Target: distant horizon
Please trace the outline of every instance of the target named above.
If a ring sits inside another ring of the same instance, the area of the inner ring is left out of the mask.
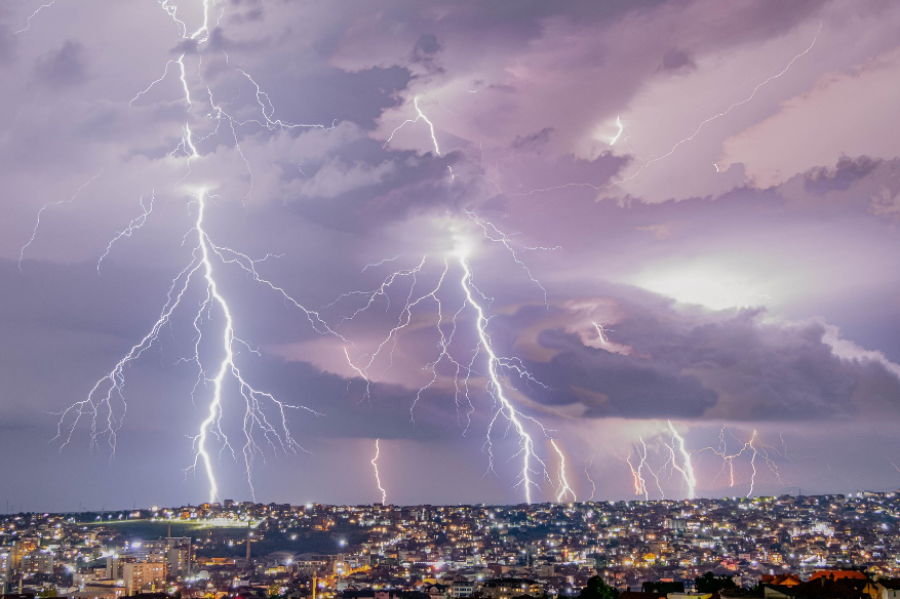
[[[430,503],[396,504],[392,503],[382,504],[385,507],[405,508],[410,507],[459,507],[516,508],[527,507],[625,503],[686,503],[710,501],[750,502],[760,499],[777,499],[783,497],[808,497],[812,498],[841,496],[846,497],[858,494],[889,494],[900,493],[900,488],[893,490],[880,491],[874,490],[859,490],[848,492],[801,494],[785,493],[778,495],[703,497],[697,497],[692,499],[680,498],[650,499],[589,500],[581,500],[574,502],[536,502],[531,504],[519,503],[502,504],[486,503]],[[94,510],[88,509],[72,511],[59,511],[27,510],[15,512],[2,512],[1,516],[10,516],[41,513],[58,515],[79,514],[102,514],[152,511],[152,506],[146,507],[118,508],[102,510]],[[247,503],[257,506],[278,505],[289,505],[293,508],[309,506],[338,507],[369,507],[381,504],[378,502],[344,504],[334,503],[293,503],[285,501],[242,501],[234,500],[236,506]],[[156,506],[159,510],[202,507],[206,502],[175,505]],[[182,518],[172,518],[170,519],[158,519],[162,522],[174,522]],[[210,505],[224,505],[222,501]]]

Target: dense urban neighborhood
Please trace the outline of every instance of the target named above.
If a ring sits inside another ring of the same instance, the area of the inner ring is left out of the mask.
[[[98,513],[4,515],[0,529],[0,577],[6,596],[68,597],[113,599],[138,595],[183,597],[402,599],[577,597],[584,599],[704,599],[733,596],[773,599],[899,599],[900,583],[900,493],[861,493],[852,495],[802,496],[719,500],[611,502],[501,506],[402,506],[384,505],[346,506],[237,503],[233,501],[192,506]]]

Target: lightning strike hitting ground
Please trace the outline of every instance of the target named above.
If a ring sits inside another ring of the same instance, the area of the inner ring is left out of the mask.
[[[369,397],[371,385],[379,380],[394,364],[394,353],[402,333],[413,325],[413,313],[427,304],[436,308],[437,355],[422,367],[428,377],[410,406],[411,417],[424,392],[439,383],[438,366],[445,361],[452,369],[451,381],[459,418],[466,421],[464,433],[468,430],[475,407],[471,390],[472,376],[485,371],[477,366],[480,355],[486,363],[486,389],[493,401],[494,413],[488,425],[484,446],[488,459],[488,472],[494,472],[494,429],[503,420],[518,439],[519,450],[515,455],[523,459],[516,486],[523,486],[527,502],[532,502],[532,489],[539,489],[537,478],[546,478],[560,490],[559,499],[575,495],[566,479],[565,460],[558,443],[550,438],[547,429],[537,420],[518,411],[506,391],[511,388],[507,376],[517,377],[525,382],[545,387],[530,374],[519,359],[497,355],[487,329],[490,320],[485,307],[491,300],[475,286],[466,241],[460,241],[456,250],[441,260],[429,261],[426,255],[414,266],[393,271],[374,290],[345,293],[330,304],[331,308],[344,301],[361,302],[357,308],[338,320],[336,326],[346,324],[379,303],[391,306],[390,291],[405,282],[404,300],[394,325],[372,351],[352,358],[348,350],[344,350],[350,368],[364,380],[366,387],[364,398]],[[514,246],[509,235],[505,234],[492,224],[468,211],[467,215],[487,241],[501,244],[511,255],[514,261],[540,288],[544,289],[519,257],[522,250]],[[557,483],[549,475],[545,462],[537,453],[533,433],[545,434],[561,458],[562,468],[557,474]],[[454,349],[454,341],[463,319],[473,312],[479,342],[476,348]],[[452,312],[446,311],[450,290],[443,290],[453,268],[461,272],[460,284],[465,298]],[[422,288],[427,264],[439,265],[435,282]],[[393,261],[389,258],[376,264]],[[531,250],[553,248],[525,248]]]
[[[678,471],[682,476],[687,488],[688,499],[694,499],[696,496],[696,487],[697,483],[691,458],[691,454],[686,448],[685,442],[683,438],[677,431],[671,422],[672,421],[668,421],[668,426],[671,432],[673,439],[672,445],[668,445],[672,460],[672,467]],[[678,464],[676,453],[680,456],[682,461],[680,467]]]
[[[756,462],[758,457],[762,459],[779,482],[783,482],[777,465],[771,457],[769,452],[770,450],[780,455],[775,449],[760,442],[756,430],[752,431],[750,439],[742,444],[741,448],[735,453],[728,453],[727,448],[726,432],[732,436],[736,441],[741,442],[727,427],[722,427],[719,434],[719,448],[709,446],[693,452],[699,454],[705,452],[711,452],[722,460],[722,468],[716,478],[720,477],[727,472],[729,487],[734,487],[736,483],[734,460],[748,452],[750,456],[749,466],[751,471],[749,479],[749,489],[746,497],[751,497],[754,491],[758,474]]]
[[[584,471],[585,475],[591,486],[591,493],[588,502],[593,502],[596,492],[596,483],[592,478],[590,474],[590,469],[596,456],[595,452],[591,457],[585,464]]]
[[[488,429],[486,442],[489,458],[489,470],[493,471],[492,430],[498,418],[505,417],[514,428],[518,436],[522,463],[519,482],[516,484],[523,486],[527,504],[532,502],[532,487],[541,488],[532,478],[537,472],[532,469],[532,462],[538,462],[546,474],[546,464],[536,455],[533,439],[523,423],[527,420],[538,425],[546,436],[546,430],[533,418],[521,416],[507,396],[501,378],[500,369],[505,363],[495,354],[487,329],[488,319],[483,307],[476,297],[477,292],[472,281],[472,273],[465,255],[460,253],[459,261],[464,274],[460,281],[468,302],[477,312],[476,325],[481,347],[487,356],[489,382],[489,392],[499,405]]]
[[[244,377],[237,362],[237,345],[250,349],[249,345],[236,335],[233,312],[219,285],[214,264],[217,260],[224,265],[235,265],[255,275],[255,262],[238,252],[215,244],[204,227],[208,195],[204,190],[196,198],[197,216],[192,231],[196,233],[196,243],[191,253],[191,262],[172,280],[163,309],[148,333],[124,355],[106,375],[97,381],[84,400],[75,403],[60,414],[57,437],[65,448],[82,419],[89,419],[91,446],[96,447],[100,439],[105,439],[113,456],[116,448],[116,436],[127,410],[124,392],[126,367],[136,360],[158,340],[161,329],[170,322],[174,312],[182,304],[192,282],[201,278],[205,283],[202,300],[194,309],[193,325],[196,332],[193,355],[186,360],[196,365],[199,375],[192,397],[201,385],[213,387],[205,416],[193,441],[195,457],[189,471],[201,465],[209,484],[209,502],[219,498],[219,487],[209,444],[213,436],[223,450],[227,450],[235,457],[236,452],[222,426],[228,392],[225,384],[232,384],[243,403],[243,427],[244,439],[241,449],[248,485],[253,495],[252,469],[256,459],[265,459],[265,452],[255,438],[258,434],[270,448],[288,452],[303,450],[290,433],[287,414],[289,410],[304,410],[316,415],[320,414],[308,408],[284,403],[270,393],[257,389]],[[209,359],[200,352],[204,329],[213,325],[216,318],[220,319],[218,348],[221,353],[217,367],[208,368]],[[286,295],[283,291],[257,275],[254,280]],[[313,313],[308,311],[307,316],[313,322]]]
[[[307,408],[282,402],[273,395],[254,386],[245,378],[238,363],[241,348],[259,355],[249,344],[237,335],[235,315],[220,283],[217,265],[239,269],[253,281],[277,293],[287,305],[299,309],[315,331],[347,341],[327,325],[315,311],[306,308],[285,290],[260,275],[257,265],[271,256],[256,260],[243,253],[215,243],[206,228],[205,217],[211,195],[204,189],[195,195],[196,219],[185,237],[196,234],[189,264],[175,276],[168,290],[166,303],[148,333],[136,344],[91,388],[86,397],[60,413],[56,438],[66,447],[82,419],[89,422],[91,447],[97,447],[102,439],[109,446],[111,457],[115,455],[117,434],[127,411],[125,399],[125,369],[158,342],[161,329],[171,323],[173,313],[185,302],[191,288],[198,286],[203,299],[193,308],[194,354],[179,361],[193,362],[199,373],[190,398],[195,399],[201,387],[211,390],[204,417],[193,439],[194,459],[187,471],[203,470],[209,486],[208,496],[210,502],[218,500],[219,490],[211,444],[216,442],[219,454],[227,450],[235,459],[237,453],[223,427],[230,399],[241,398],[243,441],[240,448],[248,485],[254,496],[252,471],[256,459],[265,460],[264,445],[277,451],[294,452],[302,449],[292,436],[288,424],[288,411],[304,410],[316,415],[321,415]],[[241,75],[254,85],[263,120],[238,121],[223,111],[215,101],[212,90],[200,77],[216,119],[215,130],[198,138],[188,121],[184,124],[180,143],[169,155],[186,157],[187,173],[179,182],[183,182],[191,173],[191,163],[202,158],[198,144],[216,133],[223,118],[230,125],[236,150],[243,157],[235,127],[249,123],[268,128],[323,127],[319,125],[298,125],[274,119],[270,99],[249,74],[239,69]],[[210,33],[210,0],[202,0],[202,23],[193,32],[177,14],[177,7],[164,0],[159,5],[178,27],[182,38],[201,44],[207,41]],[[184,52],[176,59],[167,61],[162,76],[133,97],[128,105],[133,105],[167,76],[171,65],[176,64],[188,116],[195,107]],[[97,263],[98,270],[116,242],[142,228],[152,212],[155,194],[151,194],[149,202],[140,199],[141,212],[111,239]],[[34,241],[43,213],[48,207],[73,201],[99,174],[85,184],[69,199],[45,205],[39,212],[31,238],[20,250],[20,268],[25,252]],[[201,347],[211,327],[219,356],[211,359]]]
[[[645,500],[649,500],[649,494],[647,490],[646,483],[642,475],[642,471],[646,461],[646,453],[641,453],[641,450],[634,446],[640,460],[639,464],[636,468],[631,460],[631,450],[626,457],[626,462],[630,469],[633,481],[634,489],[635,496],[643,496]],[[640,440],[645,452],[647,447],[643,444],[642,437]]]
[[[565,455],[557,444],[555,440],[551,439],[550,442],[558,457],[558,492],[556,498],[558,503],[564,502],[567,496],[571,496],[572,502],[577,502],[577,497],[575,493],[569,485],[566,472],[566,460]]]
[[[375,439],[375,454],[370,463],[372,464],[377,487],[381,494],[381,501],[382,505],[387,505],[386,498],[387,494],[385,489],[382,484],[379,471],[378,462],[380,455],[380,439]]]

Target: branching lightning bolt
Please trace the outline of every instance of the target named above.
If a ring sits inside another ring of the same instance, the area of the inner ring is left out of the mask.
[[[672,459],[672,467],[678,471],[682,476],[687,488],[687,494],[689,499],[694,499],[696,496],[696,488],[697,482],[691,458],[691,453],[686,449],[686,445],[684,439],[677,431],[671,421],[668,421],[668,426],[673,438],[672,445],[667,445]],[[681,465],[678,464],[677,455],[681,457]]]
[[[533,439],[524,426],[524,421],[528,420],[539,425],[542,431],[546,434],[546,430],[534,419],[520,414],[506,395],[500,373],[500,369],[505,363],[494,351],[487,329],[488,319],[484,309],[476,297],[476,293],[472,280],[472,273],[465,255],[460,253],[459,261],[464,273],[460,282],[468,302],[477,311],[476,326],[481,347],[487,355],[489,383],[489,391],[499,406],[487,431],[487,445],[490,463],[488,469],[493,470],[492,440],[491,435],[494,424],[500,416],[504,416],[514,428],[518,436],[520,448],[519,453],[522,457],[522,467],[518,484],[523,486],[527,504],[532,502],[532,486],[540,488],[533,478],[532,461],[538,462],[546,473],[546,465],[536,454]]]
[[[283,288],[262,277],[256,266],[268,257],[254,259],[237,250],[216,244],[207,229],[205,217],[211,196],[205,188],[195,195],[196,217],[185,238],[195,235],[189,263],[175,276],[168,290],[166,303],[150,329],[91,389],[83,400],[76,402],[60,413],[56,438],[66,447],[82,419],[89,422],[91,447],[97,447],[102,439],[108,444],[112,458],[116,450],[116,438],[127,410],[124,393],[126,368],[159,341],[159,334],[179,307],[188,302],[188,293],[196,284],[202,299],[194,306],[193,326],[195,335],[192,356],[181,360],[195,364],[198,374],[191,396],[193,400],[201,387],[212,389],[205,411],[206,415],[193,438],[194,458],[188,472],[202,468],[209,485],[208,500],[215,501],[219,496],[219,485],[215,471],[213,441],[219,445],[219,454],[226,450],[236,457],[236,451],[223,426],[228,400],[234,396],[243,400],[242,441],[240,449],[250,491],[255,496],[252,478],[253,463],[258,459],[266,460],[263,444],[274,450],[292,453],[302,449],[290,432],[287,413],[292,410],[303,410],[319,416],[315,410],[282,402],[272,394],[256,387],[244,375],[237,360],[242,348],[260,354],[237,334],[234,311],[220,284],[217,266],[241,269],[252,281],[278,294],[287,305],[300,310],[315,331],[347,341],[320,318],[318,312],[306,308]],[[222,119],[230,124],[236,149],[243,158],[235,126],[251,123],[269,128],[323,127],[319,125],[298,125],[275,119],[273,107],[266,94],[246,71],[237,69],[255,88],[263,118],[237,122],[216,103],[211,88],[203,82],[216,120],[215,130],[204,137],[198,137],[187,121],[183,126],[180,142],[169,155],[186,157],[188,176],[193,162],[202,158],[197,145],[217,131]],[[210,33],[210,12],[213,0],[202,0],[203,14],[201,25],[191,33],[169,0],[160,0],[159,5],[178,27],[182,38],[201,44],[207,41]],[[184,52],[176,59],[168,61],[161,77],[136,94],[128,104],[132,105],[167,77],[171,66],[176,65],[187,113],[192,113],[195,101],[191,94]],[[142,228],[151,214],[155,197],[151,195],[149,202],[140,199],[141,213],[114,236],[98,260],[97,270],[116,242]],[[83,185],[70,199],[45,205],[40,211],[31,238],[20,251],[20,268],[26,250],[34,241],[43,212],[50,206],[71,202],[99,174]],[[215,329],[213,336],[219,356],[211,365],[200,347],[211,327]]]
[[[550,438],[549,432],[538,420],[519,412],[506,390],[511,389],[508,376],[516,377],[528,383],[546,387],[530,374],[519,359],[497,355],[487,328],[490,321],[486,306],[491,300],[479,290],[475,283],[465,243],[461,243],[457,249],[442,260],[429,261],[426,255],[416,265],[391,272],[374,290],[345,293],[329,305],[329,309],[344,301],[361,302],[357,308],[339,319],[336,326],[341,326],[380,303],[391,306],[391,289],[404,283],[403,302],[394,325],[372,351],[352,359],[345,347],[348,364],[366,383],[365,398],[369,395],[371,385],[393,365],[395,348],[403,331],[413,325],[413,312],[426,303],[436,307],[437,355],[423,366],[429,378],[417,393],[410,407],[411,417],[423,393],[438,382],[438,365],[444,362],[450,364],[457,411],[466,406],[466,431],[471,423],[471,416],[475,409],[470,392],[471,377],[479,368],[486,376],[487,391],[493,401],[494,411],[488,426],[484,445],[488,458],[488,472],[494,472],[493,444],[495,427],[503,420],[518,439],[519,451],[514,455],[521,457],[522,463],[516,486],[523,487],[527,502],[532,502],[532,490],[540,488],[537,478],[538,473],[552,482],[544,461],[538,454],[530,428],[546,436],[561,459],[561,468],[556,474],[560,500],[575,496],[567,480],[564,457],[558,442]],[[519,256],[522,251],[513,245],[509,236],[469,211],[468,216],[486,240],[503,245],[511,254],[515,263],[526,271],[530,279],[543,288]],[[477,348],[461,351],[452,349],[462,318],[474,312],[474,324],[478,339]],[[457,267],[461,273],[460,284],[464,298],[463,302],[451,312],[446,310],[445,283]],[[430,262],[440,266],[435,283],[424,285],[421,278]],[[381,355],[388,364],[380,370],[375,370]],[[487,367],[478,367],[480,355]],[[376,263],[383,264],[393,258]]]
[[[727,471],[729,487],[734,487],[736,483],[734,464],[734,460],[740,457],[746,453],[750,454],[750,466],[751,472],[749,482],[749,489],[746,497],[751,497],[754,491],[758,473],[756,462],[758,457],[762,459],[781,483],[781,477],[777,465],[769,454],[769,449],[779,454],[777,450],[761,443],[756,430],[752,431],[750,439],[742,444],[741,448],[735,453],[728,453],[727,448],[726,432],[739,441],[727,428],[723,427],[719,434],[719,447],[715,448],[710,446],[697,450],[693,453],[710,452],[723,460],[722,467],[717,478]]]
[[[143,227],[152,212],[155,199],[155,193],[152,193],[148,204],[145,204],[143,195],[139,201],[142,213],[130,221],[125,228],[120,231],[111,239],[102,255],[99,258],[97,264],[97,272],[99,274],[102,261],[107,257],[111,250],[114,243],[125,237],[131,237],[134,232]]]
[[[51,207],[73,202],[78,197],[81,192],[100,176],[103,172],[99,172],[80,186],[73,195],[66,199],[48,203],[43,205],[38,212],[31,236],[25,244],[20,249],[18,264],[19,271],[22,272],[22,264],[26,251],[35,241],[44,211]]]

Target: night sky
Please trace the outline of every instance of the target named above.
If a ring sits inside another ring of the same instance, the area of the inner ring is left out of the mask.
[[[8,0],[0,7],[0,472],[0,509],[67,510],[200,503],[212,493],[202,453],[208,454],[220,499],[367,504],[381,499],[371,462],[379,439],[379,473],[390,503],[505,503],[568,500],[715,496],[897,489],[900,483],[900,5],[894,2],[569,0],[391,1],[214,0],[134,1]],[[531,485],[521,480],[523,459],[531,453]],[[230,352],[234,367],[215,380]]]

